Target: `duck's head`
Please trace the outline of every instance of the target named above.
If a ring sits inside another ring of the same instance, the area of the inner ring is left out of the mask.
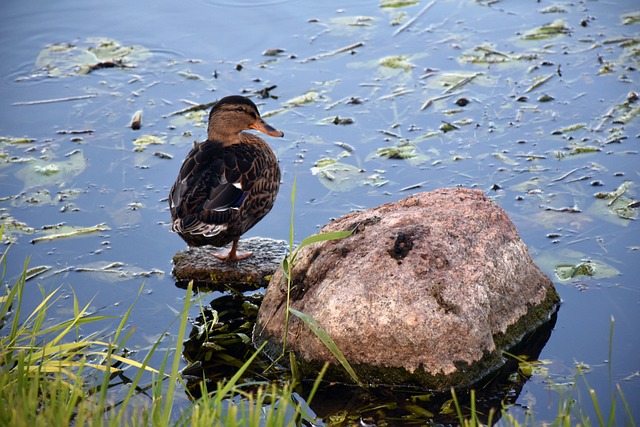
[[[239,133],[245,130],[252,129],[257,130],[271,136],[280,137],[284,136],[283,132],[279,131],[268,124],[262,119],[255,104],[249,99],[245,97],[236,95],[222,98],[213,106],[209,115],[208,128],[208,139],[215,140],[229,141],[235,139]]]

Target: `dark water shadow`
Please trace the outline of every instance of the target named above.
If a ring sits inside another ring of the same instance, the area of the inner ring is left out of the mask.
[[[203,378],[209,391],[215,391],[217,382],[232,377],[255,351],[251,341],[251,336],[262,297],[261,293],[246,294],[236,293],[217,294],[208,304],[202,306],[199,316],[193,320],[193,329],[184,344],[183,355],[190,365],[182,371],[189,391],[195,397],[199,397]],[[449,424],[459,422],[451,392],[436,393],[426,389],[394,387],[378,387],[363,389],[350,385],[323,381],[310,406],[319,418],[326,420],[340,418],[376,424],[384,422],[391,426],[421,422]],[[466,417],[470,416],[472,393],[474,389],[476,414],[483,423],[497,422],[501,415],[501,408],[517,404],[518,398],[529,377],[520,366],[520,361],[536,361],[551,336],[557,320],[556,310],[546,322],[527,335],[505,355],[504,365],[476,383],[473,387],[454,390],[462,413]],[[267,357],[259,355],[245,373],[240,383],[253,383],[255,387],[270,382],[291,381],[291,371],[272,363]],[[304,382],[297,390],[303,398],[309,396],[314,378]]]

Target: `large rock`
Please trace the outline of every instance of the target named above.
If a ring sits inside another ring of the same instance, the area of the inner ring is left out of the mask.
[[[534,264],[516,230],[504,211],[479,191],[460,189],[443,189],[427,193],[416,194],[398,202],[346,215],[323,228],[323,232],[357,229],[352,235],[343,239],[318,243],[301,249],[292,274],[291,307],[310,315],[328,332],[364,383],[420,386],[435,390],[444,390],[452,386],[468,386],[503,364],[502,351],[516,344],[521,337],[549,319],[559,300],[552,283]],[[275,358],[282,354],[286,306],[287,282],[280,268],[272,278],[260,309],[254,333],[254,342],[257,346],[266,341],[268,354]],[[328,349],[297,317],[290,317],[286,348],[294,352],[304,374],[313,377],[326,361],[333,363],[327,379],[349,382],[349,378]]]

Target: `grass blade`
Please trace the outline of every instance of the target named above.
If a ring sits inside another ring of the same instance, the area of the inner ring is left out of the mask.
[[[311,329],[311,330],[323,343],[332,353],[351,377],[359,386],[365,388],[364,384],[360,380],[355,372],[336,344],[330,336],[314,318],[306,314],[289,307],[289,311],[297,317]]]

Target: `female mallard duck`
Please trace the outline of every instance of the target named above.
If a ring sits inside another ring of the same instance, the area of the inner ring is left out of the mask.
[[[283,133],[267,124],[260,116],[256,105],[244,96],[228,96],[218,101],[212,108],[209,116],[207,140],[198,144],[187,154],[177,178],[170,191],[169,204],[172,220],[172,231],[177,232],[189,246],[213,245],[219,247],[233,243],[228,255],[216,254],[215,256],[227,262],[232,262],[250,257],[251,253],[236,253],[239,238],[257,223],[271,210],[279,190],[280,172],[276,156],[264,140],[243,130],[254,129],[274,137],[283,137]]]

